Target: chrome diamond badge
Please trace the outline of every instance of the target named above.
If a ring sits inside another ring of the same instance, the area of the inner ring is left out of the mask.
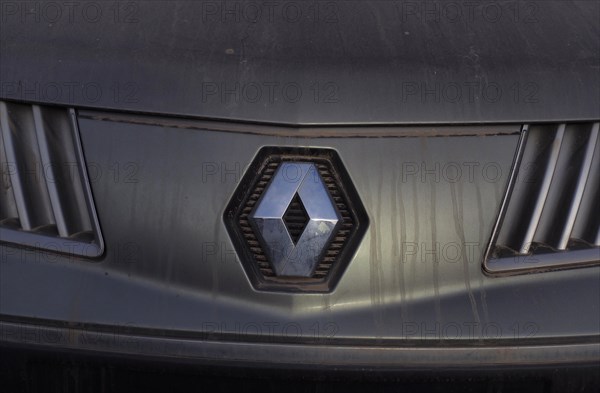
[[[341,219],[322,179],[313,163],[299,162],[285,162],[279,166],[272,181],[268,186],[256,209],[249,217],[250,222],[256,229],[262,239],[265,251],[271,262],[277,276],[287,276],[310,277],[318,262],[318,258],[333,234],[337,224]],[[295,242],[287,228],[295,223],[285,220],[284,217],[296,195],[308,215],[308,222],[302,227],[299,239]]]
[[[336,152],[328,149],[280,148],[262,148],[248,169],[225,211],[224,220],[237,252],[251,282],[257,289],[308,292],[324,292],[332,290],[352,257],[368,225],[368,218],[355,189]]]

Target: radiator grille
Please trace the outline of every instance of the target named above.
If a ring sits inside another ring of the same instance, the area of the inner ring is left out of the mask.
[[[491,271],[510,271],[594,264],[600,262],[600,152],[599,123],[583,123],[579,124],[533,125],[525,127],[507,193],[486,259],[486,268]]]
[[[0,101],[0,160],[1,167],[0,194],[0,229],[2,242],[83,256],[96,257],[103,253],[103,244],[84,165],[74,111],[65,109],[22,104]]]

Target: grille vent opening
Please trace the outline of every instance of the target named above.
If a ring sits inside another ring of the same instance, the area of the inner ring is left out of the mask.
[[[599,123],[592,123],[525,126],[507,192],[485,261],[485,268],[490,272],[505,272],[557,268],[600,263],[600,152]]]
[[[96,257],[102,255],[104,247],[84,163],[74,110],[0,101],[0,242],[81,256]]]

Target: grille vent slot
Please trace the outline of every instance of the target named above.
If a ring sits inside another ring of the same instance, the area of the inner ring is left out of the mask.
[[[84,163],[74,110],[0,101],[0,230],[2,242],[81,256],[96,257],[103,253],[103,242],[96,215]]]
[[[504,272],[558,268],[567,266],[596,264],[600,262],[600,154],[599,123],[533,125],[524,127],[523,133],[509,186],[486,258],[485,267],[489,272]]]

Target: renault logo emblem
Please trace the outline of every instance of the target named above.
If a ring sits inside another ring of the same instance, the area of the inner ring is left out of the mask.
[[[225,223],[241,261],[253,285],[258,289],[309,292],[324,292],[332,290],[352,257],[368,225],[368,218],[354,187],[336,152],[328,149],[278,148],[262,148],[248,169],[225,211]]]
[[[310,277],[318,262],[319,255],[328,243],[341,218],[314,164],[305,162],[285,162],[279,166],[272,180],[258,204],[256,209],[249,217],[251,224],[255,227],[263,242],[266,253],[270,260],[277,276],[287,276]],[[291,206],[295,198],[296,205],[302,204],[297,210],[304,210],[306,219],[302,215],[295,214],[295,220],[288,219],[286,213]],[[288,229],[293,224],[300,225],[300,235],[296,244]]]

